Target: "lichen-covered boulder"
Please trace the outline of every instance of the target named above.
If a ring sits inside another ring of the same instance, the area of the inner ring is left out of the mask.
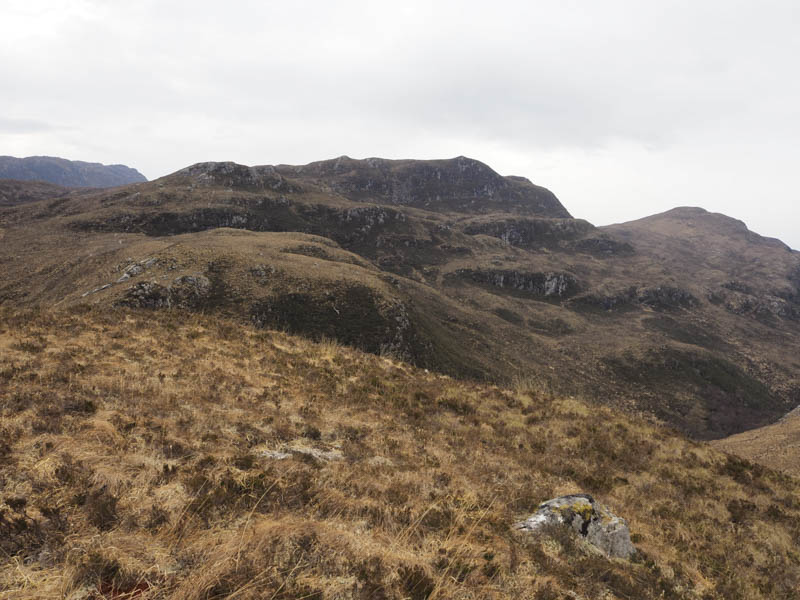
[[[630,532],[626,521],[612,513],[607,507],[597,502],[589,494],[576,494],[555,498],[542,503],[529,518],[514,525],[515,529],[525,532],[536,533],[548,526],[568,526],[607,556],[617,558],[630,558],[636,551],[630,539]]]

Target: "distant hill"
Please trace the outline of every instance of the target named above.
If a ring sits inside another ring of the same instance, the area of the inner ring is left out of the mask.
[[[10,156],[0,156],[0,179],[9,179],[31,181],[41,181],[67,187],[79,187],[102,188],[114,187],[134,183],[147,182],[146,178],[135,169],[122,165],[106,165],[46,156],[35,156],[24,158],[18,158]]]
[[[41,181],[23,181],[11,179],[0,179],[0,207],[9,207],[19,205],[44,199],[53,199],[63,197],[75,190],[73,189]]]
[[[619,409],[651,415],[698,439],[721,438],[773,422],[800,404],[800,370],[794,349],[800,347],[800,255],[780,242],[757,235],[736,219],[687,207],[626,224],[598,228],[569,214],[553,193],[523,178],[502,176],[480,161],[462,157],[444,160],[358,160],[342,157],[306,165],[246,166],[228,162],[196,164],[153,182],[115,190],[76,190],[66,196],[0,209],[0,304],[8,306],[92,305],[157,309],[185,309],[230,316],[261,328],[282,330],[316,339],[330,339],[374,353],[399,357],[422,367],[460,377],[502,382],[524,380],[546,390],[586,397]]]

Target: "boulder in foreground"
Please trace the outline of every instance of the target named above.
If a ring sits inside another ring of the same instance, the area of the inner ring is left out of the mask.
[[[555,498],[540,504],[535,513],[524,521],[516,523],[514,527],[519,530],[533,533],[541,531],[546,526],[567,525],[610,558],[630,558],[636,551],[631,541],[629,529],[626,521],[612,513],[607,507],[597,502],[589,494],[576,494]]]

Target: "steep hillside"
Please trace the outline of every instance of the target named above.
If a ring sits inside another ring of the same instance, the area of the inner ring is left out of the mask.
[[[93,309],[82,306],[64,312],[0,310],[0,596],[8,600],[39,598],[101,599],[436,599],[501,598],[612,600],[791,600],[800,585],[800,485],[795,479],[724,454],[643,421],[577,398],[553,396],[521,380],[514,390],[469,383],[327,342],[319,343],[197,312]],[[637,552],[631,561],[606,558],[567,529],[553,528],[535,536],[515,531],[511,526],[553,495],[588,492],[628,520]]]
[[[601,228],[571,217],[552,193],[521,178],[500,176],[482,163],[462,157],[439,161],[355,160],[343,157],[308,165],[249,167],[232,163],[199,163],[157,181],[108,190],[76,192],[69,196],[0,210],[0,267],[7,275],[0,283],[0,302],[9,306],[94,305],[213,311],[260,327],[277,328],[318,339],[328,337],[371,352],[389,354],[453,376],[502,382],[524,377],[562,393],[582,393],[629,412],[643,412],[699,438],[718,438],[773,422],[800,403],[800,364],[790,349],[800,346],[800,253],[748,231],[741,222],[697,209],[681,209],[624,225]]]
[[[61,158],[45,156],[35,156],[23,158],[19,158],[8,156],[0,156],[0,179],[7,179],[37,181],[46,182],[66,187],[106,188],[147,181],[146,178],[135,169],[122,165],[105,165],[80,161],[73,161]]]

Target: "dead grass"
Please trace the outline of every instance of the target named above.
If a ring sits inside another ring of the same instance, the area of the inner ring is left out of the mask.
[[[800,499],[798,481],[577,398],[556,396],[542,381],[519,379],[512,390],[463,382],[412,368],[391,358],[363,354],[328,340],[319,343],[195,314],[81,310],[2,312],[0,325],[0,598],[328,599],[563,598],[570,590],[581,598],[794,599],[800,573],[798,546]],[[536,540],[515,535],[509,526],[550,496],[579,491],[592,493],[629,520],[639,554],[633,563],[604,559],[562,531]]]
[[[796,411],[777,423],[731,436],[714,442],[715,446],[722,451],[734,453],[775,469],[779,469],[796,476],[800,476],[800,414]]]

